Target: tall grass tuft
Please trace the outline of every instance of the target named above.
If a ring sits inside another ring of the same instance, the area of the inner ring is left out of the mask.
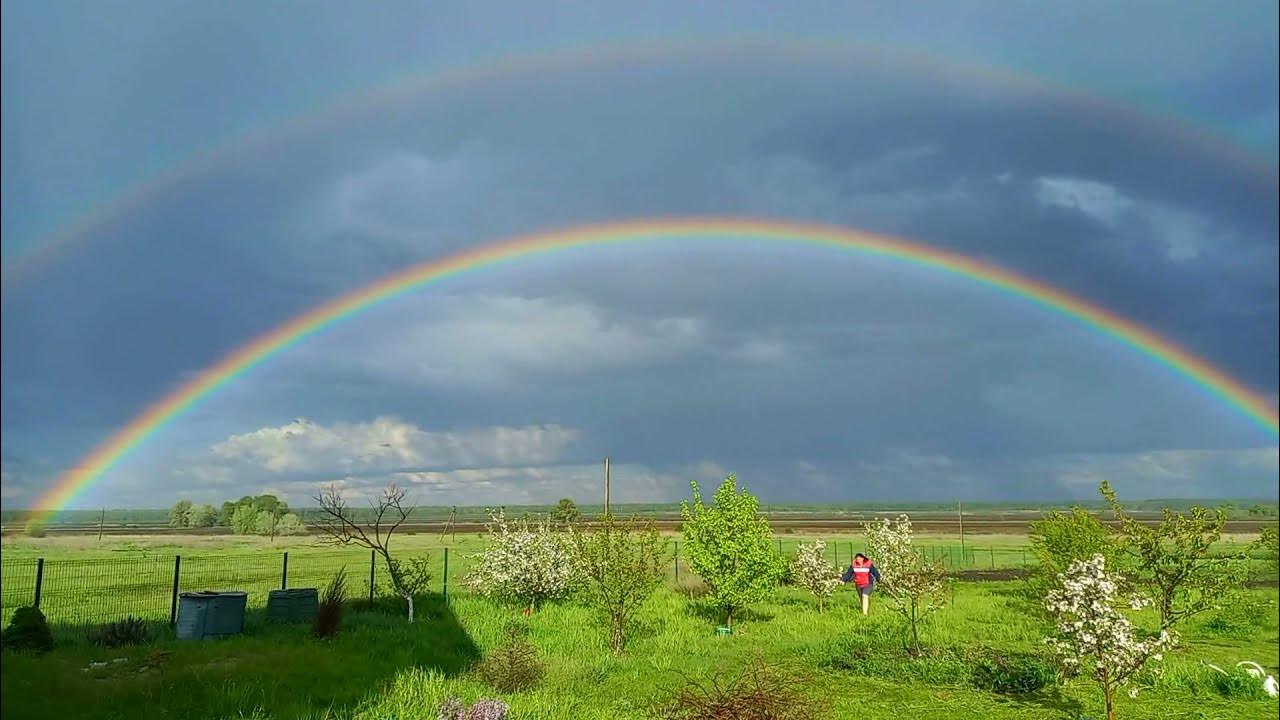
[[[671,701],[660,710],[660,716],[667,720],[812,720],[826,716],[820,704],[810,696],[799,674],[778,666],[770,666],[757,658],[734,677],[726,681],[721,677],[713,677],[705,683],[690,679],[676,691]]]
[[[333,636],[340,627],[343,616],[343,606],[347,596],[345,568],[341,568],[330,581],[323,590],[318,606],[312,629],[313,636],[319,638],[328,638]]]
[[[528,628],[518,623],[510,623],[505,630],[507,637],[506,643],[492,651],[484,657],[478,668],[478,672],[485,682],[502,692],[516,692],[532,688],[540,682],[544,673],[544,665],[538,656],[537,649],[523,639],[528,632]]]

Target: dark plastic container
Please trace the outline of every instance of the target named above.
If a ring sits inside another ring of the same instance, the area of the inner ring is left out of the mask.
[[[229,591],[223,592],[201,591],[180,593],[179,600],[176,634],[179,639],[197,639],[226,636],[241,633],[243,629],[247,599],[247,593],[242,591]]]
[[[318,590],[314,588],[298,588],[294,589],[274,590],[269,592],[267,607],[267,617],[269,621],[286,622],[308,622],[314,619],[318,610]]]

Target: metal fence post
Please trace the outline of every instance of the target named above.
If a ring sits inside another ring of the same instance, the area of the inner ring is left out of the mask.
[[[442,595],[446,601],[448,597],[448,573],[449,547],[444,547],[444,563],[443,576]]]
[[[674,540],[674,554],[673,561],[675,573],[675,581],[679,584],[679,545],[678,540]]]
[[[34,589],[33,607],[38,609],[40,605],[43,579],[44,558],[38,558],[36,566],[36,575]]]
[[[288,565],[289,554],[286,550],[283,554],[281,585],[281,590],[287,589]]]
[[[171,607],[169,625],[172,627],[176,626],[176,621],[178,602],[178,598],[180,579],[180,555],[175,555],[174,571],[173,576],[171,596]]]
[[[375,551],[371,549],[370,554],[369,583],[369,600],[372,604],[375,598],[375,580],[376,558]]]
[[[991,555],[991,568],[994,569],[995,567],[994,546],[990,549]]]

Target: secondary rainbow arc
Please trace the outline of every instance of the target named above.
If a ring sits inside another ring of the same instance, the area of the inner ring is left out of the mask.
[[[518,237],[412,266],[317,306],[242,345],[141,412],[61,476],[35,504],[36,512],[46,517],[60,511],[143,442],[202,400],[260,363],[332,325],[380,303],[439,280],[536,255],[584,247],[660,241],[694,241],[702,239],[746,238],[831,248],[897,260],[966,278],[1075,320],[1101,334],[1110,337],[1171,370],[1251,419],[1272,438],[1280,436],[1276,410],[1266,399],[1220,369],[1149,330],[1110,311],[1043,282],[973,258],[917,242],[835,226],[749,218],[694,217],[610,222]]]

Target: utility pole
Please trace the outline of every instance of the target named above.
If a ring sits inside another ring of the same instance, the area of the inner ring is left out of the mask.
[[[102,540],[103,530],[103,526],[105,519],[105,507],[103,507],[101,511],[98,538],[99,542]]]
[[[604,491],[604,516],[607,518],[610,514],[610,458],[606,457],[604,461],[605,480]]]
[[[964,563],[965,559],[965,541],[963,521],[963,513],[962,504],[959,500],[957,503],[958,509],[961,555],[961,562]]]

